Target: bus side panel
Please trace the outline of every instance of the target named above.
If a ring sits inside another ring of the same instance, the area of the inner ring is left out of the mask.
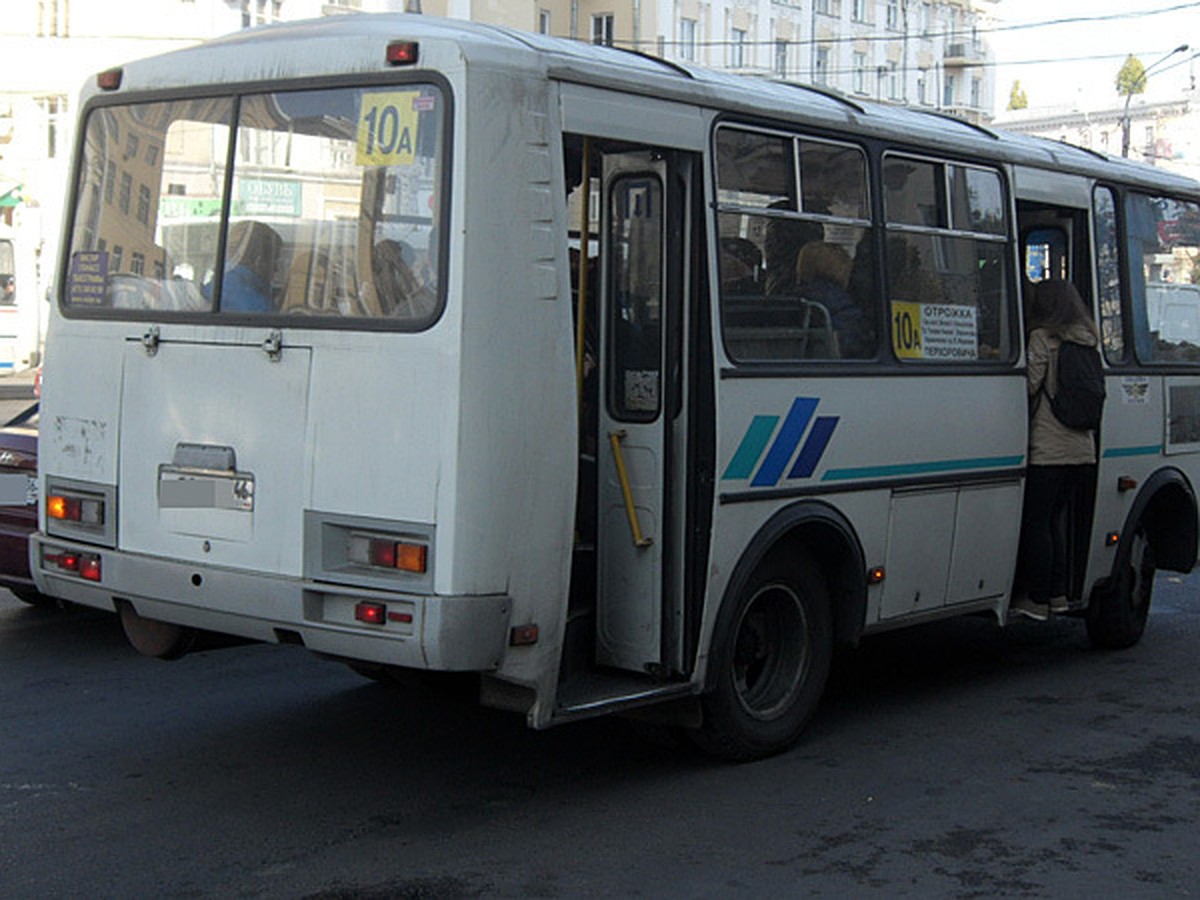
[[[1107,378],[1107,394],[1102,425],[1095,521],[1091,536],[1086,592],[1099,580],[1112,574],[1117,547],[1106,542],[1107,534],[1122,533],[1139,492],[1135,489],[1121,487],[1132,479],[1137,488],[1147,483],[1153,473],[1166,466],[1176,467],[1185,472],[1194,472],[1200,444],[1196,439],[1197,429],[1196,410],[1200,401],[1200,377],[1127,374]]]
[[[868,628],[917,615],[939,614],[961,604],[986,602],[998,610],[1011,592],[1022,485],[1018,470],[1024,465],[1027,415],[1023,372],[1015,371],[1002,375],[815,379],[726,378],[720,382],[720,420],[717,474],[721,501],[714,526],[714,568],[726,572],[739,554],[730,548],[744,547],[758,526],[780,507],[800,497],[819,497],[846,516],[859,536],[868,567],[885,566],[886,580],[870,590],[864,625]],[[811,412],[803,423],[793,418],[800,407]],[[982,533],[990,535],[986,542],[971,539]],[[813,425],[824,416],[823,428]]]
[[[113,344],[119,341],[120,324],[80,323],[61,319],[56,312],[47,342],[47,352],[71,363],[55,367],[52,377],[43,382],[42,408],[53,411],[52,415],[42,417],[39,430],[39,471],[67,478],[113,486],[117,485],[118,441],[122,370],[120,353],[112,353]]]
[[[545,80],[521,78],[506,72],[475,70],[468,76],[460,147],[464,156],[455,195],[470,198],[463,227],[462,264],[461,386],[453,512],[443,503],[438,519],[455,530],[449,563],[456,593],[504,592],[512,599],[511,624],[538,626],[538,643],[509,649],[499,675],[515,680],[538,683],[540,697],[552,696],[567,600],[572,547],[578,432],[571,301],[565,229],[566,206],[560,137],[548,113],[553,89]],[[538,725],[550,711],[532,711],[531,722]]]

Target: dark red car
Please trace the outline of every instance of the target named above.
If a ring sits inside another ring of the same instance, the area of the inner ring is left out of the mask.
[[[53,604],[53,600],[38,592],[31,578],[28,560],[28,535],[37,528],[38,511],[37,500],[37,482],[38,406],[34,405],[0,428],[0,587],[8,588],[17,598],[32,604]]]

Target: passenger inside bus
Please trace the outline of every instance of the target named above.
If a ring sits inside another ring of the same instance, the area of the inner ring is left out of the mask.
[[[269,312],[273,310],[272,282],[282,243],[279,234],[263,223],[251,220],[235,222],[230,227],[227,241],[225,270],[221,286],[220,308],[227,312]],[[211,283],[205,286],[204,296],[211,297]]]
[[[804,245],[797,256],[796,267],[797,292],[807,301],[819,304],[828,314],[837,343],[827,355],[851,358],[862,358],[873,353],[873,342],[868,334],[869,325],[862,309],[848,291],[852,261],[848,253],[839,245],[824,241],[814,241]]]
[[[771,218],[766,224],[763,250],[765,258],[765,293],[769,295],[794,294],[796,257],[801,248],[808,242],[824,240],[824,229],[819,223],[806,220]],[[769,208],[791,208],[790,201],[779,201]]]

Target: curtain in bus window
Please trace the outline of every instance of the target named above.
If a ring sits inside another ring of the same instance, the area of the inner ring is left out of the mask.
[[[1125,355],[1121,306],[1119,255],[1115,202],[1112,189],[1099,187],[1095,190],[1093,208],[1098,292],[1100,304],[1100,321],[1103,347],[1106,358],[1113,363],[1123,362]]]
[[[1200,205],[1171,198],[1129,193],[1126,199],[1126,221],[1135,352],[1142,362],[1200,362],[1200,265]]]
[[[885,158],[883,176],[887,220],[886,259],[888,298],[894,354],[903,361],[963,362],[1009,359],[1011,340],[1008,332],[1009,280],[1006,263],[1008,223],[1002,183],[998,173],[989,169],[890,155]]]
[[[877,293],[869,214],[865,154],[856,146],[799,137],[765,134],[724,127],[718,131],[718,263],[724,342],[729,357],[739,363],[875,358],[877,337]]]
[[[65,302],[71,307],[196,312],[211,308],[201,291],[203,279],[215,272],[221,205],[233,104],[229,99],[201,99],[93,109],[84,125],[82,171],[75,198]]]

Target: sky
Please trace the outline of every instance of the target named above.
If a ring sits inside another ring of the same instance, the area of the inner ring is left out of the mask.
[[[996,59],[995,113],[1004,113],[1013,81],[1018,79],[1028,98],[1030,108],[1073,107],[1092,110],[1121,105],[1124,97],[1116,95],[1115,78],[1127,54],[1132,53],[1150,70],[1145,97],[1150,100],[1190,99],[1200,101],[1193,85],[1200,82],[1200,3],[1184,0],[1000,0],[991,7],[996,29],[985,35]],[[1159,60],[1184,43],[1190,47],[1155,65]]]

